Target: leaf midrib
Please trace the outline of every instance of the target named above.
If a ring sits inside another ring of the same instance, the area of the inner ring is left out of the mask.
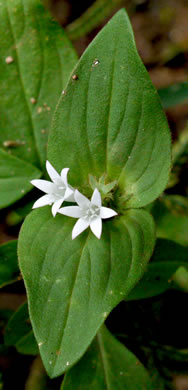
[[[66,312],[66,316],[65,323],[63,329],[63,331],[61,335],[61,339],[60,341],[59,348],[61,351],[62,347],[62,343],[64,339],[64,335],[66,327],[67,327],[67,323],[69,318],[69,314],[72,302],[72,297],[74,293],[75,285],[77,278],[77,277],[79,270],[82,257],[82,255],[88,241],[90,235],[89,233],[84,244],[81,250],[80,259],[78,263],[77,268],[75,274],[75,276],[72,290],[70,296],[69,301]],[[54,366],[54,372],[58,360],[58,356],[55,357]]]
[[[98,343],[100,352],[101,358],[103,365],[104,377],[106,385],[106,389],[109,390],[111,390],[110,379],[109,380],[108,369],[108,359],[107,359],[105,350],[104,345],[100,331],[96,335]]]

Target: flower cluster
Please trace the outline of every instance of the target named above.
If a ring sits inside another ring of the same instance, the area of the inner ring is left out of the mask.
[[[98,239],[100,239],[102,231],[102,219],[108,219],[118,214],[115,211],[109,208],[102,206],[101,195],[96,187],[90,200],[87,198],[76,189],[73,188],[68,182],[67,177],[69,168],[62,169],[60,176],[47,160],[46,165],[47,171],[52,181],[38,179],[30,181],[34,186],[46,193],[46,194],[41,197],[34,203],[33,208],[42,207],[48,205],[52,205],[52,215],[55,217],[57,213],[59,213],[74,218],[78,218],[78,220],[74,226],[72,233],[72,239],[76,238],[80,234],[90,226],[91,230]],[[76,202],[77,206],[60,207],[64,201],[71,202]]]

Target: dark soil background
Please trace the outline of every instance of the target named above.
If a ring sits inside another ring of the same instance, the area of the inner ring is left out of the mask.
[[[115,13],[119,8],[126,7],[131,20],[139,53],[148,71],[153,82],[157,89],[188,80],[188,0],[125,0],[112,12]],[[187,302],[187,295],[181,292],[177,293],[169,291],[162,300],[160,297],[131,303],[131,308],[129,303],[122,303],[109,317],[107,324],[114,334],[127,331],[132,336],[132,344],[129,340],[130,347],[144,363],[147,354],[138,348],[140,326],[144,330],[145,344],[145,352],[149,346],[149,341],[151,334],[156,346],[154,360],[157,365],[159,359],[161,374],[173,383],[173,388],[179,390],[188,390],[188,361],[183,362],[180,369],[183,374],[178,373],[180,363],[175,364],[173,359],[163,353],[162,358],[158,356],[161,352],[157,348],[158,343],[169,344],[179,348],[188,348],[188,341],[185,337],[187,333],[187,324],[185,317]],[[12,389],[14,385],[21,390],[25,388],[25,382],[34,358],[20,355],[12,348],[8,356],[4,353],[0,359],[0,369],[5,373],[6,383],[3,389]],[[95,2],[91,0],[48,0],[48,6],[54,16],[65,29],[87,10]],[[0,295],[0,309],[15,310],[26,298],[23,284],[21,280],[14,285],[3,288]],[[166,110],[167,116],[172,133],[174,141],[188,123],[188,101]],[[0,212],[0,243],[17,238],[20,226],[10,223],[10,217],[13,207]],[[72,42],[80,56],[88,45],[108,19],[105,19],[102,24],[85,36]],[[49,389],[59,389],[60,379],[52,381]],[[171,372],[170,379],[166,369],[166,365]],[[117,323],[122,325],[122,329],[116,326]],[[29,195],[27,195],[25,202],[29,200]],[[3,317],[0,324],[6,321]],[[167,389],[172,388],[167,384]],[[127,318],[129,318],[129,324],[127,324]],[[125,316],[122,318],[122,311]]]

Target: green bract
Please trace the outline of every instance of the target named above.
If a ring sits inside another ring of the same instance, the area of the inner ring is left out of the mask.
[[[117,304],[128,295],[143,274],[154,247],[155,233],[153,219],[147,211],[139,208],[153,201],[160,193],[167,183],[170,165],[170,138],[167,124],[157,94],[137,53],[130,24],[124,10],[117,13],[86,50],[73,73],[59,103],[54,118],[48,146],[48,159],[59,173],[64,166],[70,168],[69,183],[87,196],[92,196],[94,182],[101,193],[105,204],[118,212],[118,216],[103,222],[103,232],[100,241],[87,229],[72,242],[71,233],[75,220],[59,215],[53,218],[49,208],[37,209],[28,216],[22,228],[19,240],[19,259],[28,295],[30,314],[35,336],[38,343],[44,364],[50,376],[55,377],[68,369],[80,359],[90,344],[108,315]]]

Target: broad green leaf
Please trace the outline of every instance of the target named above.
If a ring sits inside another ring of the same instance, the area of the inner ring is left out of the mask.
[[[131,353],[128,349],[112,336],[104,326],[98,333],[96,337],[86,353],[83,357],[66,375],[62,385],[61,390],[139,390],[152,390],[152,386],[151,381],[147,372],[136,356]]]
[[[172,277],[175,272],[181,267],[186,267],[188,270],[188,248],[180,245],[172,241],[164,239],[158,239],[156,243],[155,250],[145,273],[142,279],[130,293],[126,300],[134,300],[146,298],[154,296],[162,293],[170,288],[175,287],[173,283]]]
[[[77,58],[76,54],[61,27],[55,22],[39,0],[0,0],[0,55],[1,59],[0,72],[0,119],[1,123],[0,136],[0,147],[8,148],[10,152],[18,157],[40,167],[46,159],[46,143],[52,114],[64,86]]]
[[[32,186],[30,182],[33,179],[39,178],[41,176],[41,172],[34,166],[24,161],[17,157],[13,156],[6,152],[0,149],[0,209],[6,207],[10,205],[24,196],[27,192],[31,190]]]
[[[174,106],[178,104],[182,104],[183,103],[188,102],[188,82],[181,82],[183,83],[178,83],[168,86],[169,87],[159,89],[158,92],[164,108],[169,108]]]
[[[48,159],[59,171],[63,167],[70,167],[70,183],[79,189],[88,188],[88,180],[90,174],[99,179],[103,174],[107,175],[109,181],[118,180],[118,195],[123,197],[126,208],[135,207],[141,207],[149,203],[159,195],[167,184],[170,166],[170,139],[168,126],[156,91],[152,85],[148,75],[138,55],[131,26],[125,11],[121,9],[111,20],[97,36],[86,50],[74,71],[74,75],[70,80],[58,105],[55,113],[48,146]]]
[[[98,240],[89,229],[72,241],[71,233],[75,220],[59,215],[54,219],[49,208],[34,210],[26,219],[21,230],[18,247],[20,266],[24,278],[28,296],[31,321],[45,367],[51,377],[57,376],[73,365],[84,353],[109,313],[130,291],[141,277],[152,252],[154,244],[154,227],[152,217],[144,210],[128,210],[124,216],[118,217],[103,223],[102,239]]]
[[[28,354],[34,355],[38,353],[38,347],[35,340],[31,326],[29,318],[28,309],[27,303],[24,303],[12,316],[8,322],[8,323],[5,330],[5,344],[8,346],[15,346],[19,353]]]
[[[17,249],[17,241],[10,241],[10,242],[0,245],[0,287],[4,287],[6,285],[14,282],[18,280],[20,275],[19,266],[18,268]]]

